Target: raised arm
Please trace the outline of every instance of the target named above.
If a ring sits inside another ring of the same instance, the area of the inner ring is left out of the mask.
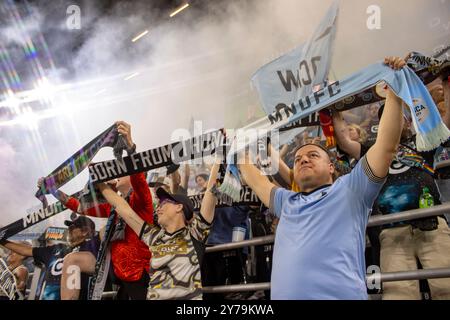
[[[63,192],[55,189],[49,189],[50,193],[63,204],[65,205],[69,199],[71,197],[69,196]],[[41,188],[45,178],[43,177],[42,177],[38,179],[37,186],[39,189]]]
[[[10,241],[5,240],[1,242],[1,246],[2,245],[8,249],[15,252],[16,253],[22,255],[22,256],[31,257],[33,256],[32,250],[32,246],[21,243],[10,242]]]
[[[18,268],[18,269],[15,274],[17,281],[17,288],[19,291],[23,291],[26,287],[26,283],[28,276],[28,270],[25,268]]]
[[[335,137],[339,148],[351,157],[359,161],[361,149],[361,145],[359,142],[351,140],[349,134],[347,124],[343,118],[341,113],[337,111],[333,111],[333,122]]]
[[[187,192],[188,188],[188,184],[190,175],[190,167],[188,163],[186,163],[184,167],[184,170],[183,175],[181,179],[181,184],[182,188],[184,188]]]
[[[110,205],[114,207],[116,211],[125,221],[130,228],[131,228],[138,236],[140,232],[145,221],[138,216],[132,209],[126,201],[126,200],[121,197],[113,190],[112,190],[110,186],[105,183],[99,183],[98,187],[100,191],[105,198],[110,204]]]
[[[205,192],[201,205],[200,212],[204,219],[210,224],[213,220],[215,211],[216,199],[215,195],[211,192],[211,188],[215,185],[219,168],[220,166],[220,162],[216,161],[211,169],[206,191]]]
[[[388,90],[383,114],[380,120],[376,142],[367,152],[367,160],[374,175],[381,178],[386,176],[393,158],[397,151],[397,148],[399,143],[404,121],[402,109],[402,100],[395,95],[389,88]],[[398,57],[385,58],[385,63],[395,70],[401,69],[406,64],[404,60]]]
[[[141,218],[145,219],[146,222],[153,223],[153,202],[151,193],[145,178],[145,174],[142,172],[130,176],[130,181],[134,192],[131,195],[130,203],[133,203],[133,208],[139,213]]]
[[[287,155],[288,151],[288,149],[289,149],[287,144],[283,144],[280,150],[279,151],[279,155],[280,159],[282,159]]]
[[[286,184],[291,185],[292,182],[291,179],[290,169],[282,159],[282,157],[280,153],[270,144],[270,155],[273,160],[278,162],[279,173],[281,177]],[[271,164],[276,166],[276,162],[275,164]]]
[[[172,194],[176,194],[177,193],[181,183],[181,177],[179,172],[178,169],[177,170],[170,174],[170,189]]]
[[[74,198],[59,190],[51,189],[53,190],[49,190],[53,196],[59,200],[64,206],[73,211],[79,214],[91,216],[96,217],[108,217],[110,210],[109,204],[100,204],[93,207],[87,207],[82,204],[78,199]],[[40,188],[45,178],[40,178],[37,185],[39,189]]]
[[[269,207],[270,201],[270,195],[272,188],[276,186],[269,181],[267,177],[262,174],[250,161],[248,155],[247,155],[243,164],[238,164],[239,168],[244,180],[257,195],[259,199],[263,202],[266,207]]]

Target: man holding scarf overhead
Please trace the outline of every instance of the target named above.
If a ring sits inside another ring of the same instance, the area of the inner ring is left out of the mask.
[[[389,89],[387,96],[385,113],[381,121],[376,142],[356,166],[351,173],[333,181],[334,168],[327,150],[316,144],[307,144],[299,147],[295,154],[294,167],[294,179],[303,192],[297,193],[276,187],[252,165],[248,163],[248,156],[244,164],[239,165],[243,178],[259,197],[280,219],[275,241],[271,287],[271,299],[367,299],[367,292],[365,280],[366,273],[364,256],[365,244],[365,232],[371,208],[374,201],[383,185],[400,138],[403,117],[401,100]],[[406,63],[400,58],[386,58],[384,62],[394,69],[401,69]]]

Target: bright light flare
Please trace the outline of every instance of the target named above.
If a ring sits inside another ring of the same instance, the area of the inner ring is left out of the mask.
[[[10,90],[8,90],[6,97],[6,99],[2,101],[0,101],[0,107],[7,107],[13,109],[14,112],[17,112],[19,105],[20,107],[21,101],[21,100],[17,98],[15,94]]]
[[[0,122],[0,127],[7,127],[17,125],[22,125],[32,130],[37,129],[37,126],[40,121],[47,118],[51,118],[57,116],[58,114],[62,114],[62,112],[54,109],[48,109],[42,112],[33,112],[30,107],[25,107],[20,115],[11,120],[3,121]]]
[[[189,6],[189,3],[186,3],[186,4],[176,10],[170,14],[170,17],[172,17],[179,13],[180,12],[185,9]]]
[[[19,123],[27,127],[28,129],[35,130],[38,128],[39,117],[34,113],[30,107],[27,107],[24,111],[22,115],[20,115],[17,119],[18,123]]]
[[[31,94],[37,96],[39,99],[44,100],[50,100],[56,90],[56,88],[49,82],[47,78],[40,78],[35,86],[35,88],[31,93]]]
[[[148,30],[146,30],[144,31],[132,39],[132,42],[135,42],[147,34],[148,34]]]

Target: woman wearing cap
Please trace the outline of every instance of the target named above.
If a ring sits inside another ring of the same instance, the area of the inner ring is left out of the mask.
[[[116,211],[139,237],[148,245],[152,254],[150,273],[150,280],[147,298],[160,300],[169,299],[202,299],[202,292],[200,266],[204,252],[204,246],[214,215],[216,199],[211,190],[215,183],[220,163],[216,163],[212,169],[199,214],[193,214],[193,204],[187,196],[179,194],[172,195],[160,187],[156,192],[160,202],[157,211],[159,226],[150,225],[140,218],[131,208],[126,201],[121,198],[106,184],[99,185],[99,189],[111,205],[115,207]]]

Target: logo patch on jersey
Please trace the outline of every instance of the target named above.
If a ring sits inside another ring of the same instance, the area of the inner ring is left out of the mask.
[[[150,247],[154,258],[162,257],[166,255],[183,254],[187,254],[188,250],[187,246],[187,242],[183,239],[178,239],[174,241],[173,242],[159,245]]]
[[[59,276],[62,274],[63,262],[64,258],[58,258],[51,266],[51,274],[54,276]]]

